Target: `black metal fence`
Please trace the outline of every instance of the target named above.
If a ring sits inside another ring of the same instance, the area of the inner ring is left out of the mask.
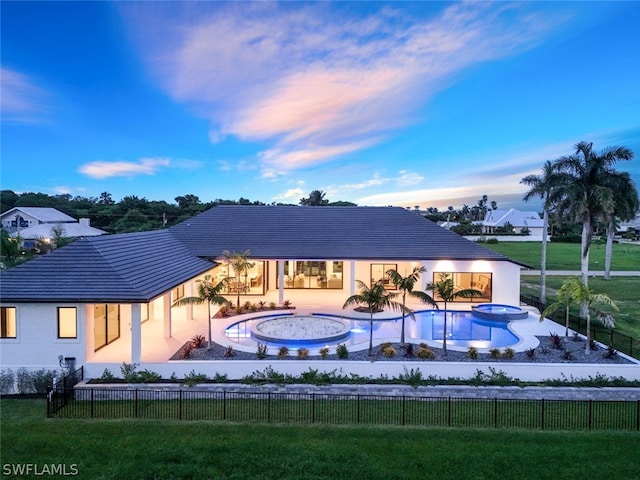
[[[621,333],[613,329],[606,328],[598,324],[592,320],[590,327],[591,338],[596,341],[616,349],[616,350],[635,358],[640,359],[640,340],[630,336]],[[569,314],[569,328],[582,334],[586,334],[586,319],[583,319],[578,316]],[[521,295],[520,300],[521,302],[536,308],[541,312],[545,309],[547,305],[541,302],[538,296],[527,295]],[[548,317],[552,320],[564,326],[566,321],[564,310],[560,309]]]
[[[83,380],[84,376],[83,366],[63,376],[62,379],[52,385],[47,391],[47,416],[52,416],[72,401],[74,397],[73,387],[78,383]]]
[[[88,388],[78,389],[68,388],[60,396],[51,396],[48,402],[56,404],[48,408],[48,416],[60,418],[124,418],[286,423],[405,425],[424,426],[539,429],[552,430],[640,430],[640,401],[546,400],[454,398],[349,394],[211,391],[192,389],[168,390],[146,389]]]

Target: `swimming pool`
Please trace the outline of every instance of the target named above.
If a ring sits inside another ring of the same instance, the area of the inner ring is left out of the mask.
[[[317,341],[310,339],[300,340],[298,336],[292,335],[290,329],[279,334],[271,332],[268,338],[255,335],[257,325],[269,318],[284,318],[295,321],[296,316],[284,314],[259,317],[234,323],[224,330],[226,339],[239,345],[254,348],[258,342],[275,347],[286,346],[292,349],[304,347],[311,349],[327,346],[331,347],[340,343],[345,344],[350,349],[355,350],[368,347],[370,321],[365,318],[354,319],[346,316],[322,314],[310,316],[299,316],[305,318],[307,323],[315,318],[320,319],[325,318],[336,319],[343,323],[348,331],[342,338],[334,340],[324,339]],[[509,329],[507,321],[481,319],[469,311],[447,311],[447,347],[466,349],[471,346],[481,349],[509,347],[519,342],[520,338]],[[441,344],[443,340],[444,324],[444,312],[437,310],[426,310],[415,313],[415,321],[408,317],[405,321],[405,331],[406,341],[412,343],[429,342],[433,345]],[[401,317],[373,321],[373,341],[400,341]]]

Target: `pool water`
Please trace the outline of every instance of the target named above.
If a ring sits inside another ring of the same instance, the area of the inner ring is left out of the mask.
[[[468,311],[447,311],[447,346],[465,349],[471,346],[481,349],[486,348],[501,348],[514,345],[519,342],[519,337],[509,330],[507,321],[489,320],[478,318]],[[284,340],[274,339],[266,341],[253,338],[252,331],[257,323],[263,321],[264,317],[247,320],[232,324],[225,331],[226,338],[230,341],[246,346],[254,346],[259,342],[275,347],[286,345],[290,348],[319,348],[344,343],[348,348],[363,345],[368,346],[370,323],[368,319],[355,319],[344,316],[332,315],[321,316],[340,319],[348,325],[351,334],[346,338],[332,342],[297,342],[293,340]],[[405,320],[405,340],[410,343],[431,342],[437,344],[442,342],[444,327],[444,311],[428,310],[415,313],[415,321],[407,316]],[[402,318],[398,318],[373,321],[373,341],[400,341]]]

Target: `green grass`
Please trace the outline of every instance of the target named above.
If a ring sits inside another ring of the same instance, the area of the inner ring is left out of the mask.
[[[541,264],[541,242],[500,242],[496,244],[481,244],[484,246],[515,260],[522,262],[538,270]],[[581,253],[579,244],[549,242],[547,249],[547,270],[580,270]],[[640,271],[640,245],[628,244],[614,244],[613,249],[611,269],[615,271]],[[604,270],[605,248],[604,243],[596,242],[590,248],[590,270]]]
[[[556,432],[490,429],[461,429],[398,427],[238,424],[163,420],[68,420],[44,418],[44,400],[2,400],[0,404],[2,432],[2,465],[24,463],[77,465],[79,479],[270,479],[342,479],[346,478],[389,479],[421,478],[425,479],[500,480],[507,478],[534,478],[538,480],[638,478],[637,457],[628,453],[640,450],[640,435],[636,432]]]
[[[640,303],[639,299],[640,285],[640,277],[613,277],[608,282],[599,277],[589,279],[589,288],[595,292],[607,294],[616,304],[620,310],[619,313],[606,306],[599,307],[604,311],[611,313],[615,320],[616,330],[627,335],[640,339]],[[531,295],[540,296],[540,276],[530,276],[522,275],[521,280],[521,293],[525,295]],[[548,303],[555,301],[555,294],[562,284],[571,277],[564,276],[547,276],[547,291]],[[571,313],[578,314],[578,307],[574,307]]]

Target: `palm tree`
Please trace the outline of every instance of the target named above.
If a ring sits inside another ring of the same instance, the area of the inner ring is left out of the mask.
[[[367,306],[370,316],[369,348],[368,352],[369,356],[373,354],[373,314],[379,312],[386,308],[390,308],[395,311],[400,311],[405,312],[405,307],[401,304],[393,300],[398,294],[387,291],[381,281],[376,282],[370,289],[363,281],[355,280],[361,293],[350,296],[343,305],[343,309],[349,306],[362,304]]]
[[[456,289],[452,275],[449,273],[440,273],[437,282],[427,285],[426,289],[434,291],[434,296],[439,296],[444,303],[444,320],[443,343],[443,355],[447,356],[447,304],[459,298],[470,298],[484,295],[481,291],[474,289]]]
[[[581,304],[586,305],[586,336],[587,338],[585,351],[586,355],[591,353],[590,308],[595,304],[599,304],[611,306],[614,310],[619,311],[619,309],[615,303],[605,294],[598,294],[589,289],[587,285],[582,282],[580,278],[576,277],[570,279],[563,285],[569,292],[575,302]]]
[[[246,250],[242,253],[232,252],[232,253],[225,249],[222,254],[228,265],[232,266],[237,278],[235,285],[237,296],[236,308],[240,306],[240,294],[244,284],[246,288],[246,279],[248,271],[256,264],[248,261],[250,250]],[[244,282],[239,281],[243,274],[245,278]],[[228,281],[231,277],[227,277]]]
[[[606,148],[599,152],[595,152],[592,147],[593,143],[581,142],[576,145],[576,152],[572,155],[561,157],[554,162],[554,169],[558,175],[557,199],[560,212],[567,211],[582,225],[581,252],[581,279],[586,288],[588,284],[589,266],[589,253],[592,237],[592,227],[598,218],[605,213],[614,210],[615,192],[608,186],[608,180],[614,172],[612,165],[619,161],[633,159],[633,153],[629,148],[617,146]],[[587,305],[583,303],[581,310],[581,317],[588,316]]]
[[[565,338],[568,338],[570,314],[570,307],[577,302],[574,298],[571,284],[564,283],[560,288],[557,293],[556,301],[545,308],[540,317],[540,322],[561,308],[565,308]]]
[[[549,211],[552,207],[551,200],[551,195],[556,183],[557,177],[554,173],[553,166],[551,161],[546,161],[543,167],[543,171],[542,175],[529,175],[523,178],[520,183],[531,187],[522,200],[527,201],[534,197],[540,197],[543,201],[543,225],[542,240],[541,263],[541,294],[540,299],[543,304],[546,304],[546,262],[548,237],[549,219]]]
[[[604,280],[610,280],[610,270],[613,246],[613,240],[616,229],[616,220],[619,219],[625,221],[632,220],[640,207],[640,201],[635,184],[628,172],[615,172],[609,178],[609,186],[615,193],[613,211],[605,212],[606,230],[607,237],[605,255],[605,267]]]
[[[307,198],[301,198],[299,204],[303,206],[325,206],[329,204],[329,200],[324,198],[326,193],[320,190],[313,190]]]
[[[402,304],[403,308],[402,312],[401,335],[401,343],[405,344],[405,313],[409,313],[414,320],[414,312],[406,307],[406,299],[407,295],[417,299],[424,303],[437,307],[436,303],[431,296],[424,292],[420,291],[414,291],[414,287],[420,276],[426,272],[426,268],[415,266],[411,274],[405,277],[401,276],[395,269],[389,269],[386,273],[396,288],[402,292]]]
[[[221,295],[221,293],[226,283],[224,280],[216,284],[214,282],[211,275],[205,275],[202,280],[197,280],[198,288],[198,297],[184,297],[174,302],[173,306],[196,305],[207,303],[208,315],[208,349],[212,348],[211,304],[220,305],[230,305],[229,301]]]

